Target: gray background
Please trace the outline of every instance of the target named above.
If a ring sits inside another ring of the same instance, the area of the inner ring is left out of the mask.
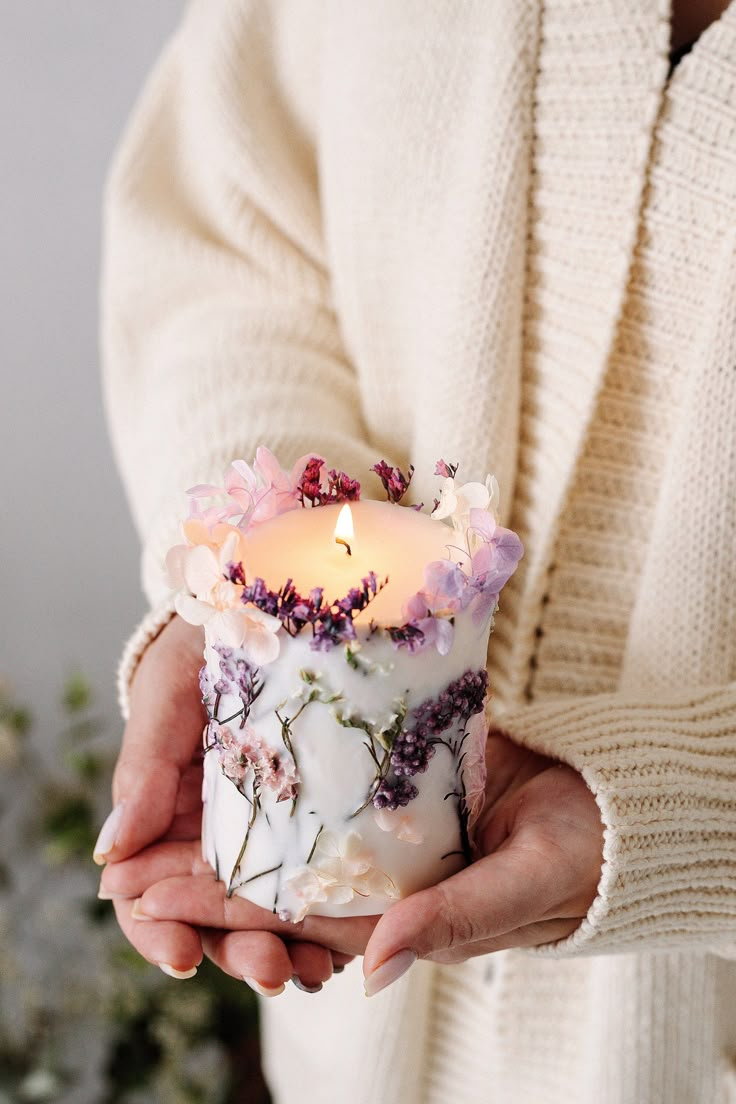
[[[122,645],[144,608],[138,582],[138,548],[108,444],[100,395],[97,298],[101,195],[111,154],[137,94],[165,38],[175,26],[184,4],[177,0],[0,0],[0,225],[2,229],[0,256],[0,478],[3,492],[0,501],[0,675],[34,711],[37,736],[51,738],[59,722],[58,698],[65,677],[76,669],[90,677],[111,730],[119,731],[113,684],[115,666]]]

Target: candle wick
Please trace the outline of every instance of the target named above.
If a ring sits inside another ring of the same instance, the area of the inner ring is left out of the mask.
[[[352,556],[351,546],[347,541],[340,537],[335,537],[335,541],[336,543],[344,546],[346,550],[348,556]]]

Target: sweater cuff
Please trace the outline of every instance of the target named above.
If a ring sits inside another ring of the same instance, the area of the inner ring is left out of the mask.
[[[156,639],[175,614],[175,600],[176,594],[172,593],[147,613],[126,644],[118,666],[117,681],[118,702],[124,721],[129,719],[130,688],[134,674],[145,651],[151,642]]]
[[[608,695],[531,705],[502,715],[496,727],[517,743],[569,764],[581,774],[597,800],[604,825],[604,860],[597,895],[583,923],[568,939],[538,948],[537,953],[560,956],[699,947],[731,958],[736,952],[736,696],[736,686],[722,688],[696,691],[658,704]]]

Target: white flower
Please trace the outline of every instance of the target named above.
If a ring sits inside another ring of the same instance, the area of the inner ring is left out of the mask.
[[[398,891],[389,877],[373,865],[373,855],[363,847],[363,839],[357,832],[350,832],[340,840],[331,832],[323,830],[318,837],[310,863],[294,872],[284,883],[284,888],[291,890],[300,902],[300,908],[293,918],[295,923],[304,918],[314,904],[326,903],[335,904],[347,904],[356,896],[397,898]]]
[[[179,575],[190,593],[180,593],[175,600],[175,607],[180,616],[190,624],[206,626],[210,640],[218,640],[230,647],[242,648],[247,660],[260,667],[271,662],[279,655],[280,644],[277,634],[282,625],[279,620],[253,606],[242,604],[243,584],[236,579],[244,579],[240,554],[240,534],[235,530],[231,530],[220,547],[201,543],[187,549],[180,546],[170,554],[169,571],[171,576]]]
[[[383,831],[395,833],[397,839],[416,845],[421,844],[424,840],[424,834],[417,829],[415,819],[398,810],[394,811],[385,808],[374,811],[374,820],[378,827]]]
[[[471,509],[487,510],[495,515],[499,501],[499,488],[495,477],[489,474],[484,483],[476,482],[469,482],[458,486],[452,477],[445,478],[441,487],[439,503],[431,515],[434,519],[441,520],[449,517],[455,529],[464,533],[469,525]]]

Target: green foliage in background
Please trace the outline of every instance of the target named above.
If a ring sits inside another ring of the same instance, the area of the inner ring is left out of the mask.
[[[77,1104],[265,1104],[268,1098],[259,1073],[256,1000],[250,988],[224,975],[205,961],[194,979],[182,982],[170,979],[140,958],[119,933],[110,904],[97,899],[99,872],[90,859],[97,832],[108,807],[113,758],[104,741],[104,725],[95,712],[91,687],[77,674],[63,687],[61,729],[55,741],[45,740],[43,755],[34,747],[30,715],[0,683],[0,831],[10,827],[22,846],[17,854],[0,858],[0,1104],[59,1101]]]

